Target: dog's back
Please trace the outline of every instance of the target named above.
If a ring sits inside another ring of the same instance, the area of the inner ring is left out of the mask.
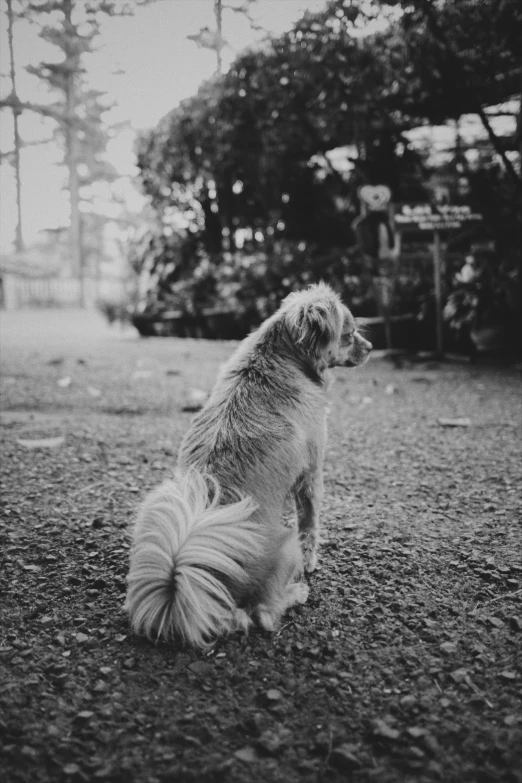
[[[227,490],[251,496],[264,508],[274,523],[280,524],[285,499],[309,458],[308,451],[323,434],[325,415],[324,387],[308,377],[280,333],[279,321],[266,323],[242,343],[225,366],[205,407],[195,418],[182,444],[179,456],[179,468],[193,467],[209,473],[218,480],[227,498]]]

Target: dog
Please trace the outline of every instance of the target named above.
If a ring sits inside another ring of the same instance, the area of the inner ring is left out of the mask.
[[[358,331],[352,314],[330,287],[322,283],[289,295],[276,312],[244,340],[223,367],[208,401],[194,419],[181,445],[175,477],[152,490],[142,504],[134,526],[125,606],[134,631],[153,639],[178,638],[197,648],[205,648],[221,635],[236,630],[247,631],[255,619],[264,631],[275,631],[283,613],[292,606],[306,602],[309,591],[302,572],[312,573],[317,565],[319,525],[330,369],[335,366],[354,367],[367,361],[372,346]],[[284,525],[284,521],[294,511],[298,524]]]

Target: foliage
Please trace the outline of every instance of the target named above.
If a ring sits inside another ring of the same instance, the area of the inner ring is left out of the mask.
[[[477,104],[492,105],[500,103],[519,92],[520,44],[522,33],[522,9],[518,0],[448,0],[436,6],[431,0],[414,0],[398,3],[404,11],[400,20],[408,65],[406,70],[412,78],[411,95],[415,100],[419,112],[431,122],[437,123],[476,111]]]
[[[300,243],[297,247],[289,240],[279,239],[247,252],[235,253],[225,252],[217,258],[208,255],[196,236],[190,234],[182,238],[157,226],[148,230],[131,248],[130,261],[136,268],[141,267],[147,285],[142,306],[149,312],[158,314],[170,310],[192,315],[211,309],[224,309],[233,311],[238,317],[252,324],[258,323],[272,313],[291,290],[327,278],[350,299],[355,312],[367,311],[371,299],[370,282],[365,275],[359,254],[354,251],[325,250],[316,244]]]
[[[459,333],[466,335],[485,328],[495,328],[502,330],[504,338],[515,344],[519,340],[517,330],[519,317],[516,293],[518,288],[518,270],[506,259],[494,259],[491,249],[482,249],[468,257],[464,266],[455,277],[453,289],[448,297],[444,311],[444,315],[452,329]]]
[[[416,0],[410,4],[387,3],[380,5],[333,0],[323,12],[305,15],[290,31],[273,40],[262,49],[241,54],[224,77],[205,83],[194,97],[182,103],[140,139],[137,152],[142,183],[161,222],[155,242],[155,273],[161,280],[159,299],[172,295],[177,302],[194,309],[208,303],[237,306],[223,283],[232,267],[234,281],[255,301],[281,295],[283,279],[291,288],[317,276],[336,281],[344,279],[337,271],[341,266],[348,276],[359,273],[361,289],[369,290],[362,259],[358,259],[352,223],[358,212],[356,190],[361,183],[383,183],[390,187],[396,201],[426,201],[429,197],[424,185],[429,176],[420,153],[410,143],[404,132],[429,122],[439,122],[509,96],[516,67],[516,36],[505,25],[509,18],[517,29],[522,17],[510,0],[480,4],[450,0],[436,9],[435,25],[430,1]],[[479,208],[485,212],[490,235],[496,238],[501,224],[489,209],[478,171],[470,184]],[[347,147],[352,168],[342,176],[325,153],[338,147]],[[512,201],[513,187],[499,176],[500,206]],[[255,258],[261,282],[253,284],[253,273],[243,270],[243,259]],[[177,246],[176,270],[172,269],[168,247]],[[498,170],[496,161],[483,161],[485,171]],[[361,36],[361,29],[371,24],[375,32]],[[164,229],[172,233],[168,240],[161,239]],[[163,241],[167,252],[162,256],[159,248]],[[401,291],[414,290],[405,283]]]
[[[486,228],[483,232],[482,241],[471,247],[471,253],[464,268],[449,281],[450,291],[444,313],[446,319],[453,330],[460,335],[492,325],[501,329],[504,341],[516,350],[520,351],[522,340],[522,277],[520,247],[520,238],[522,230],[522,217],[519,200],[510,182],[492,155],[487,152],[481,155],[473,167],[467,172],[470,182],[470,199],[475,209],[483,214]]]

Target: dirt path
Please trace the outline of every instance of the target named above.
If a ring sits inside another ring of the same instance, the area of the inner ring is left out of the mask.
[[[141,495],[168,474],[191,414],[180,411],[193,388],[208,389],[233,344],[163,339],[138,340],[131,331],[110,330],[96,315],[47,312],[2,314],[2,453],[0,543],[1,632],[0,651],[0,771],[5,783],[51,781],[173,782],[250,781],[431,781],[520,783],[522,779],[522,676],[521,377],[516,370],[406,363],[400,369],[380,359],[359,370],[336,370],[325,477],[324,534],[320,570],[312,578],[309,604],[288,614],[278,634],[227,638],[204,654],[160,644],[155,647],[131,635],[122,607],[128,554],[127,527]],[[55,447],[30,449],[24,442],[51,438]],[[441,426],[440,419],[469,419],[468,426]]]

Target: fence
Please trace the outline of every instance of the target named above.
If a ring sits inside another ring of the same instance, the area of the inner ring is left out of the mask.
[[[0,304],[6,309],[15,309],[33,307],[57,307],[78,306],[82,300],[80,283],[79,279],[51,277],[43,278],[25,277],[8,273],[0,276],[1,285],[0,296]],[[91,308],[95,306],[98,300],[106,300],[114,302],[121,302],[125,296],[125,281],[119,278],[112,277],[98,279],[88,278],[83,281],[83,302],[85,306]]]

